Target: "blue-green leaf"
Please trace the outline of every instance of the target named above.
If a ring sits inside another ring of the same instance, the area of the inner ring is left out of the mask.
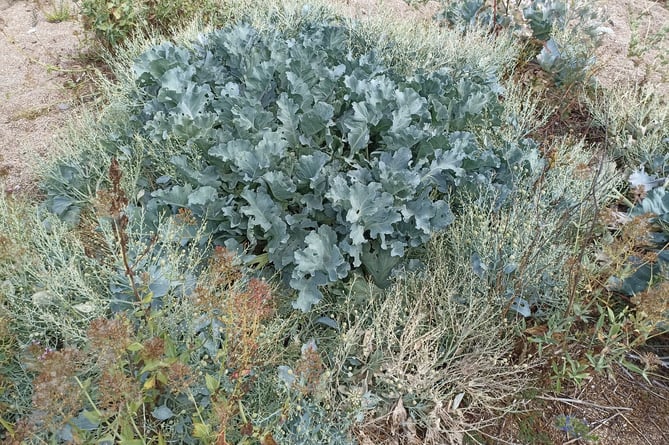
[[[215,202],[218,198],[218,194],[216,189],[210,186],[204,186],[199,188],[193,192],[189,194],[187,202],[188,206],[195,205],[199,205],[203,206],[211,202]]]
[[[272,228],[272,225],[278,223],[282,220],[281,215],[281,210],[267,193],[261,190],[253,191],[247,188],[239,195],[246,201],[247,205],[241,207],[241,213],[249,217],[249,226],[260,226],[263,230],[268,231]]]
[[[347,134],[347,138],[351,153],[353,155],[357,152],[366,147],[369,141],[370,134],[366,121],[351,120],[344,124],[348,130]]]
[[[319,274],[324,274],[330,282],[343,278],[348,274],[349,267],[337,246],[338,242],[336,233],[329,226],[320,226],[317,231],[311,231],[305,239],[306,248],[300,251],[296,251],[294,256],[295,260],[295,272],[302,276],[309,276],[313,277]]]

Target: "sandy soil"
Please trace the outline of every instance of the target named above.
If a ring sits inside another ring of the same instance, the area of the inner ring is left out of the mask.
[[[614,32],[605,37],[597,55],[601,67],[597,74],[597,78],[603,86],[614,90],[621,85],[650,85],[660,94],[669,99],[669,10],[666,3],[646,0],[606,0],[601,2],[606,15],[610,19],[606,25]]]
[[[79,24],[75,21],[48,23],[46,17],[52,5],[24,1],[0,0],[0,163],[9,173],[5,180],[7,191],[17,191],[31,187],[32,169],[50,148],[55,135],[78,105],[74,93],[67,88],[76,78],[76,68],[73,60],[78,53],[81,33]]]

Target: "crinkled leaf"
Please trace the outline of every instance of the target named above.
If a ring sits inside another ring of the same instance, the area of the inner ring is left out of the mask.
[[[282,130],[285,134],[287,140],[291,146],[295,146],[299,145],[297,131],[299,123],[298,116],[299,107],[285,92],[280,94],[276,103],[278,108],[277,114],[277,118],[283,125]]]
[[[184,207],[187,205],[189,197],[192,192],[192,187],[189,183],[184,186],[175,186],[168,190],[157,190],[152,193],[152,196],[160,199],[163,203],[179,207]]]
[[[648,175],[645,171],[643,164],[629,176],[629,183],[632,188],[641,187],[647,192],[663,184],[666,179],[660,178],[660,179],[655,175]]]
[[[291,177],[281,171],[270,171],[263,174],[262,178],[265,182],[274,198],[283,201],[288,201],[294,199],[296,190],[297,188]]]
[[[422,195],[413,200],[406,203],[402,210],[402,214],[404,218],[405,222],[413,224],[426,235],[429,235],[435,231],[441,230],[451,224],[454,218],[449,206],[445,201],[441,200],[433,202],[427,197],[428,191],[424,191]]]
[[[537,59],[542,68],[546,69],[550,72],[553,67],[560,58],[561,57],[559,48],[556,41],[552,38],[545,42],[543,48],[540,53],[537,57]]]
[[[320,226],[317,231],[311,231],[305,239],[306,248],[300,251],[295,251],[295,272],[302,276],[315,276],[319,273],[325,275],[330,282],[343,278],[347,275],[349,269],[348,265],[337,246],[338,242],[336,233],[329,226]]]
[[[259,225],[263,230],[268,231],[272,228],[273,224],[278,223],[282,220],[281,215],[281,211],[269,195],[265,192],[261,190],[253,191],[249,189],[245,189],[240,196],[246,201],[247,205],[241,207],[241,213],[250,218],[250,226]]]
[[[401,258],[392,256],[390,251],[378,249],[379,248],[372,249],[369,243],[362,248],[362,264],[367,272],[371,275],[376,285],[382,288],[387,288],[391,283],[390,279],[392,270],[400,263]]]
[[[306,112],[302,117],[300,123],[300,128],[305,135],[309,136],[313,136],[325,129],[328,123],[328,119],[325,119],[312,110],[313,111]]]
[[[353,120],[345,123],[345,125],[348,130],[347,137],[348,142],[352,155],[366,147],[369,141],[370,133],[366,122],[362,121]]]
[[[209,186],[204,186],[197,189],[193,192],[189,194],[187,202],[188,206],[197,205],[203,206],[211,202],[215,202],[217,200],[218,196],[217,190],[213,187]]]
[[[292,304],[293,307],[304,312],[310,311],[313,306],[320,302],[323,296],[319,289],[315,279],[301,277],[303,278],[292,278],[290,281],[290,286],[298,292],[298,297]]]
[[[228,142],[216,145],[209,150],[209,154],[223,161],[228,162],[236,160],[241,154],[251,151],[253,147],[250,141],[242,139],[236,139]]]
[[[646,197],[633,209],[632,214],[636,215],[640,215],[648,213],[652,213],[656,215],[663,215],[669,212],[669,195],[664,188],[655,188],[647,193]]]
[[[190,83],[181,98],[176,111],[185,115],[191,118],[195,118],[199,114],[203,112],[208,101],[208,97],[211,92],[209,85],[199,86],[194,83]]]
[[[321,176],[322,170],[326,163],[329,161],[330,157],[326,154],[320,151],[317,151],[312,154],[300,156],[295,172],[295,176],[302,181],[313,184],[315,180]]]

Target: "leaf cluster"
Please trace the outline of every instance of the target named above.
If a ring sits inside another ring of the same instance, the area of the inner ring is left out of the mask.
[[[666,249],[669,244],[669,194],[666,190],[666,178],[660,178],[656,175],[648,175],[642,168],[631,174],[629,180],[634,192],[641,195],[628,214],[613,213],[615,220],[613,226],[620,226],[616,236],[604,251],[603,258],[606,264],[610,265],[617,262],[621,263],[608,279],[607,288],[631,298],[632,302],[637,305],[640,311],[664,329],[669,318],[669,307],[663,294],[669,281],[669,254]]]

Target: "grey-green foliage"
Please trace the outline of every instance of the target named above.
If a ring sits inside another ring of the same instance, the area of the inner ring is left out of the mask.
[[[147,220],[185,207],[206,223],[214,243],[234,248],[243,247],[272,264],[299,293],[295,306],[306,311],[322,297],[319,287],[348,277],[351,270],[362,267],[381,287],[388,284],[391,273],[410,249],[424,244],[435,231],[445,228],[454,219],[445,197],[457,187],[487,184],[504,189],[512,188],[513,166],[536,166],[537,152],[531,141],[480,141],[476,137],[477,129],[499,127],[502,108],[497,96],[502,92],[497,82],[464,65],[403,77],[383,65],[373,53],[353,54],[350,50],[346,27],[320,23],[303,23],[298,30],[259,32],[244,23],[202,36],[188,48],[167,43],[151,48],[137,59],[134,69],[138,89],[129,108],[136,110],[128,121],[112,130],[105,143],[111,155],[141,158],[142,170],[136,177],[141,192],[137,202]],[[71,215],[77,204],[62,184],[49,184],[49,206],[58,215]],[[81,176],[69,180],[79,185]],[[159,151],[166,146],[169,157]]]
[[[534,38],[541,41],[547,41],[556,30],[564,29],[575,24],[590,37],[594,39],[601,35],[601,16],[586,2],[581,1],[571,2],[560,0],[533,0],[526,2],[495,2],[488,0],[467,0],[463,1],[442,1],[444,9],[435,17],[439,20],[445,20],[448,24],[464,31],[469,31],[474,28],[484,25],[493,25],[493,20],[497,26],[510,29],[518,34]],[[527,31],[523,30],[527,26]]]
[[[544,317],[563,308],[566,303],[570,284],[569,261],[582,249],[587,248],[582,242],[597,212],[597,206],[606,204],[609,196],[618,183],[615,179],[615,164],[600,158],[596,167],[588,166],[587,162],[593,162],[592,154],[584,144],[563,140],[554,142],[551,148],[556,154],[556,161],[538,181],[520,180],[516,190],[501,203],[497,194],[482,189],[478,194],[469,193],[461,199],[469,203],[443,237],[450,247],[445,250],[448,263],[467,263],[481,283],[477,288],[487,294],[490,303],[506,305],[510,310],[526,317]]]
[[[515,31],[525,25],[529,26],[533,37],[543,41],[548,40],[555,26],[564,26],[567,20],[568,3],[561,0],[534,0],[527,2],[522,6],[505,2],[498,2],[496,11],[492,1],[482,0],[466,0],[464,1],[443,1],[445,7],[437,16],[437,20],[444,20],[450,24],[464,31],[483,25],[493,25],[493,19],[496,25],[510,28]]]
[[[83,246],[70,229],[51,215],[48,229],[40,220],[42,215],[26,203],[0,192],[0,320],[3,324],[0,337],[0,405],[1,419],[10,425],[28,411],[31,403],[33,369],[26,365],[25,347],[34,342],[53,349],[59,344],[78,344],[84,341],[88,322],[106,313],[108,299],[105,294],[105,282],[109,275],[107,270],[85,256]],[[0,427],[0,438],[5,430]]]
[[[491,29],[504,29],[519,36],[532,39],[532,43],[540,42],[543,46],[535,45],[539,52],[535,59],[543,69],[553,75],[557,84],[566,85],[585,80],[590,69],[595,63],[594,50],[599,44],[601,36],[610,30],[601,25],[604,21],[599,12],[586,2],[568,2],[561,0],[533,0],[522,5],[482,0],[450,1],[437,16],[437,20],[442,20],[465,33],[482,26]]]
[[[109,276],[109,270],[85,254],[85,246],[67,226],[51,215],[42,221],[43,215],[34,208],[3,196],[0,200],[0,237],[3,241],[0,258],[0,300],[12,321],[11,327],[21,342],[28,343],[31,339],[53,345],[57,342],[76,345],[84,340],[86,327],[91,320],[105,313],[107,302],[104,296],[105,283]],[[8,251],[12,245],[17,246],[10,256]]]
[[[606,132],[608,150],[624,169],[628,172],[643,165],[647,172],[663,177],[669,176],[669,105],[656,89],[649,87],[637,87],[614,94],[608,94],[603,90],[598,90],[596,95],[585,98],[588,104],[588,109],[594,119],[594,123]]]
[[[606,132],[609,152],[625,170],[629,171],[629,186],[642,194],[644,198],[631,209],[631,216],[652,215],[651,221],[662,230],[649,233],[651,244],[648,250],[657,254],[657,261],[649,262],[636,256],[630,257],[628,265],[632,273],[625,277],[611,277],[608,285],[630,296],[648,290],[651,286],[668,278],[669,255],[664,247],[669,240],[669,196],[666,192],[666,182],[669,175],[669,107],[654,90],[640,87],[620,94],[598,94],[594,99],[588,98],[588,106],[596,124]]]

